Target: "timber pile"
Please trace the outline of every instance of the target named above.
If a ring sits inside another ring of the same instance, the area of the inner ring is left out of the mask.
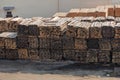
[[[62,60],[69,60],[78,61],[81,63],[111,63],[109,62],[116,63],[120,63],[119,55],[120,43],[120,32],[119,28],[120,24],[120,19],[119,17],[115,18],[111,16],[105,17],[103,17],[104,16],[101,12],[95,12],[96,9],[93,8],[85,11],[88,13],[85,15],[89,16],[93,16],[91,17],[79,17],[69,18],[65,17],[63,18],[59,17],[49,18],[36,18],[38,17],[30,18],[22,19],[22,20],[18,18],[4,19],[0,19],[0,26],[1,30],[3,26],[8,26],[2,29],[5,29],[0,31],[1,32],[0,37],[0,58],[3,59],[17,59],[28,60],[26,59],[33,60],[53,60],[53,61],[57,60],[61,61]],[[103,16],[99,17],[93,18],[99,13],[100,15],[98,16]],[[104,6],[103,11],[107,9]],[[113,14],[109,12],[109,16]],[[5,31],[12,31],[10,32],[3,32]],[[82,11],[82,10],[83,9],[79,10]]]

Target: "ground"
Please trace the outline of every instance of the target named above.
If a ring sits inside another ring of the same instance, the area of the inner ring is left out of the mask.
[[[113,71],[113,66],[109,67],[108,65],[104,65],[103,67],[103,65],[93,64],[83,64],[75,63],[70,61],[64,62],[41,62],[25,61],[14,61],[4,60],[0,60],[0,80],[120,80],[120,78],[118,77],[110,77],[110,76]]]

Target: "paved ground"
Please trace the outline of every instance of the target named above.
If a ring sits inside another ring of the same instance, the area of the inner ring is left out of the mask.
[[[65,62],[38,62],[22,61],[12,61],[4,60],[0,60],[0,80],[120,80],[120,78],[118,77],[109,77],[113,72],[113,67],[108,67],[108,65],[92,65],[94,64],[89,65],[89,66],[85,64],[83,65],[69,61]]]

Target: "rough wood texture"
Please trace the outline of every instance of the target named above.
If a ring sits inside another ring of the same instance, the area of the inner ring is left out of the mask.
[[[18,53],[19,59],[23,59],[24,60],[29,59],[28,54],[28,50],[26,49],[18,49]]]
[[[120,27],[115,27],[115,37],[113,38],[117,38],[115,39],[120,38]]]
[[[87,63],[92,62],[94,63],[95,61],[97,64],[98,60],[97,56],[98,54],[98,50],[88,50],[86,58],[86,61]]]
[[[30,60],[39,60],[39,58],[38,49],[28,49],[28,55]]]
[[[48,26],[49,27],[45,26],[41,26],[39,27],[40,33],[40,35],[38,36],[45,38],[50,38],[51,30],[52,32],[52,27]]]
[[[24,25],[18,25],[18,29],[17,32],[18,30],[18,35],[28,35],[28,26]]]
[[[110,62],[110,51],[99,51],[98,56],[98,62],[106,63]]]
[[[0,20],[0,32],[2,32],[6,31],[7,26],[7,22],[4,20]]]
[[[102,38],[101,29],[101,27],[91,27],[90,26],[89,31],[90,38]]]
[[[102,34],[103,38],[114,38],[114,28],[109,26],[103,26],[102,29]]]
[[[120,48],[120,39],[112,39],[111,42],[112,50],[119,50]]]
[[[61,49],[51,49],[50,52],[50,58],[56,60],[62,60],[63,54],[63,50]]]
[[[64,50],[66,49],[63,50],[64,58],[66,60],[75,60],[76,59],[75,56],[75,50],[69,49]]]
[[[28,39],[29,44],[29,48],[38,48],[38,37],[34,36],[29,36]]]
[[[75,43],[74,38],[64,37],[62,38],[63,48],[64,49],[74,49]]]
[[[50,48],[53,49],[63,49],[63,46],[61,38],[51,38],[50,41]]]
[[[63,36],[70,37],[75,37],[76,35],[76,28],[72,26],[68,26],[67,30],[64,32]]]
[[[77,38],[89,38],[89,30],[87,28],[83,27],[79,27],[77,30]]]
[[[50,38],[43,38],[39,37],[38,41],[39,40],[38,44],[39,42],[39,48],[48,49],[50,49]]]
[[[17,38],[5,38],[5,48],[8,49],[16,49],[17,48],[16,39]]]
[[[118,50],[114,50],[116,51],[112,51],[112,62],[115,63],[120,63],[120,51]]]
[[[4,42],[5,39],[1,37],[0,38],[0,48],[5,48],[5,40]]]
[[[7,31],[14,32],[16,32],[18,27],[18,22],[16,21],[10,21],[6,24],[9,24],[7,25],[8,29]]]
[[[5,49],[0,49],[0,59],[5,59]]]
[[[80,62],[81,63],[86,63],[87,51],[75,50],[75,60]]]
[[[6,59],[14,60],[18,59],[18,50],[16,49],[6,49],[5,51]]]
[[[83,50],[87,50],[87,41],[85,39],[81,39],[75,38],[75,49]]]
[[[36,25],[28,25],[28,35],[31,36],[39,36],[40,32],[38,26]]]
[[[39,59],[42,60],[49,60],[50,58],[50,50],[48,49],[39,49]]]
[[[17,48],[27,48],[25,49],[29,48],[28,37],[26,36],[18,36],[17,39]]]
[[[89,29],[90,38],[102,38],[102,33],[101,35],[102,28],[101,30],[102,22],[100,22],[96,21],[95,23],[94,21]]]
[[[53,25],[52,30],[50,34],[50,37],[53,38],[60,38],[61,36],[61,30],[60,26],[54,26]]]
[[[111,43],[110,39],[99,39],[99,44],[100,50],[111,50]]]
[[[113,58],[112,62],[115,63],[117,62],[120,63],[120,51],[113,51],[112,54],[112,60]]]

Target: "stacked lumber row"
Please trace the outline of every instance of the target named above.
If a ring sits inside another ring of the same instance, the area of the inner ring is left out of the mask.
[[[22,18],[4,18],[6,19],[1,18],[0,21],[0,32],[17,32],[17,28],[19,23],[21,22]]]
[[[17,43],[19,51],[22,50],[21,52],[26,49],[26,53],[28,50],[28,58],[31,60],[47,60],[52,59],[61,60],[62,56],[62,39],[61,41],[62,31],[63,31],[67,28],[67,24],[69,20],[68,19],[70,18],[61,18],[59,21],[59,18],[54,18],[50,20],[45,20],[44,22],[43,19],[40,23],[40,21],[34,21],[34,22],[30,20],[25,20],[28,21],[28,24],[26,24],[26,21],[24,25],[23,23],[18,26],[18,38]],[[34,23],[37,22],[38,22],[38,24]],[[25,57],[24,59],[26,59]]]
[[[80,8],[72,9],[68,12],[61,12],[57,13],[54,15],[52,16],[54,17],[58,17],[56,16],[61,17],[79,17],[77,16],[81,17],[79,16],[84,17],[106,17],[111,16],[116,17],[120,17],[120,5],[108,5],[104,6],[98,6],[95,8],[84,8],[78,9]]]

